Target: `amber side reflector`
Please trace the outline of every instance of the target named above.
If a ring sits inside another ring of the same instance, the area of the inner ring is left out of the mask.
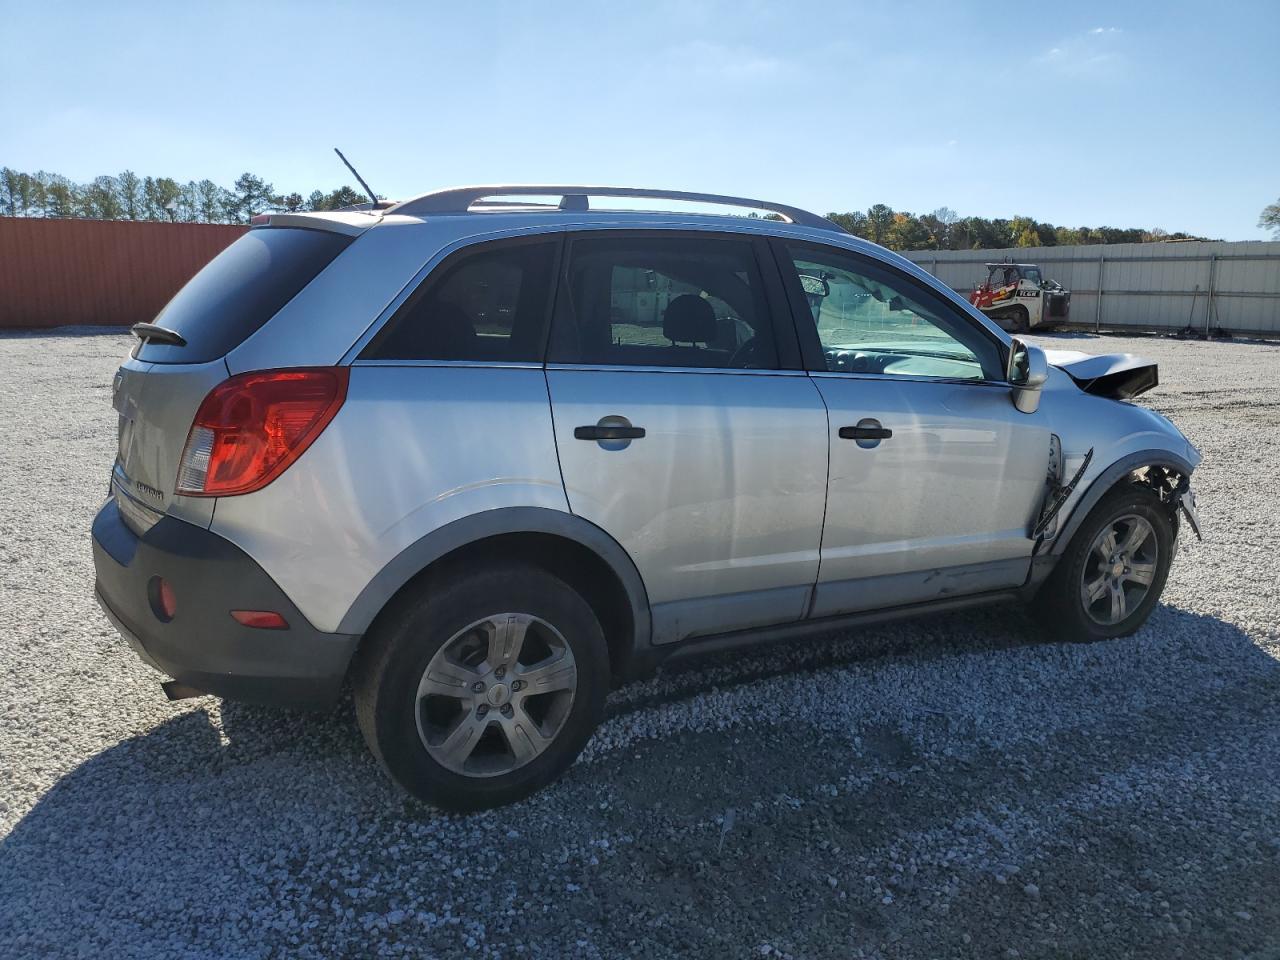
[[[241,610],[230,611],[232,617],[243,626],[262,629],[288,629],[288,624],[281,614],[273,611]]]

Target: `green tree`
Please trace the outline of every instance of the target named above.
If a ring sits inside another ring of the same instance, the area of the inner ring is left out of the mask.
[[[1039,245],[1039,236],[1035,228],[1036,224],[1033,219],[1023,216],[1015,216],[1009,223],[1009,231],[1013,238],[1014,245],[1021,247],[1034,247]]]
[[[44,198],[44,216],[51,218],[68,218],[77,216],[80,188],[66,177],[41,171],[35,175],[43,184]]]
[[[124,219],[133,220],[143,219],[143,186],[142,181],[132,170],[124,170],[116,179],[116,191]]]
[[[182,189],[176,181],[170,178],[153,178],[149,176],[143,180],[143,211],[146,219],[156,221],[172,221],[178,219],[178,210]]]
[[[246,171],[235,182],[230,209],[237,222],[249,223],[254,216],[278,206],[278,199],[271,184]]]
[[[210,180],[205,179],[193,184],[195,221],[209,223],[228,223],[228,212],[233,210],[235,200],[227,191]]]
[[[305,202],[301,194],[294,192],[280,198],[280,204],[286,212],[297,212],[304,209]]]
[[[6,166],[0,172],[0,188],[3,192],[0,198],[0,207],[5,215],[13,217],[25,217],[38,215],[43,212],[43,190],[39,181],[34,177]]]
[[[124,209],[120,199],[118,182],[115,177],[103,175],[96,178],[80,191],[80,215],[89,219],[114,220],[123,218]]]
[[[1264,208],[1260,215],[1258,226],[1264,229],[1269,229],[1273,231],[1273,237],[1280,241],[1280,199],[1276,202],[1271,204]]]
[[[327,194],[316,191],[311,194],[308,203],[310,211],[326,211],[337,210],[345,207],[367,202],[366,196],[357,192],[349,186],[345,185]]]
[[[886,233],[885,245],[894,250],[907,251],[936,248],[933,237],[920,219],[907,212],[894,213],[893,220]]]
[[[887,238],[888,231],[893,224],[894,212],[891,208],[883,204],[876,204],[868,209],[866,217],[866,237],[873,242],[883,244]]]
[[[847,213],[828,213],[827,218],[854,236],[866,237],[867,216],[859,210]]]

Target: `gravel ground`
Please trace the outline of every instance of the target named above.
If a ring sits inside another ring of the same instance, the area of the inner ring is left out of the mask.
[[[1172,416],[1205,454],[1196,478],[1207,541],[1184,543],[1159,609],[1136,637],[1092,646],[1046,644],[1017,612],[986,612],[871,629],[792,646],[703,660],[613,694],[610,718],[563,782],[515,807],[466,818],[442,816],[403,797],[382,778],[361,744],[349,701],[325,716],[275,712],[203,698],[172,705],[92,603],[88,526],[105,488],[115,435],[108,383],[127,341],[115,333],[0,337],[0,843],[0,955],[7,957],[664,956],[769,957],[1280,957],[1280,592],[1274,532],[1280,528],[1280,345],[1059,336],[1044,341],[1094,352],[1132,350],[1159,359],[1163,383],[1149,401]]]

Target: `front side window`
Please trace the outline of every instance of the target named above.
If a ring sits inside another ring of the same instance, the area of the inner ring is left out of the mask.
[[[434,270],[360,355],[365,359],[490,361],[495,362],[541,362],[558,241],[497,242],[461,252]]]
[[[829,371],[894,376],[916,376],[971,380],[1001,379],[1000,347],[945,300],[916,281],[868,259],[833,249],[802,244],[786,245],[787,254],[799,280]]]
[[[670,236],[590,237],[572,241],[564,283],[557,302],[549,360],[560,362],[617,365],[747,369],[776,367],[776,353],[767,306],[751,240]]]

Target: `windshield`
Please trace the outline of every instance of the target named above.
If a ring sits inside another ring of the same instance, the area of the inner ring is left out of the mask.
[[[1029,280],[1038,285],[1042,282],[1042,277],[1040,268],[1033,266],[1019,268],[1024,279]]]

